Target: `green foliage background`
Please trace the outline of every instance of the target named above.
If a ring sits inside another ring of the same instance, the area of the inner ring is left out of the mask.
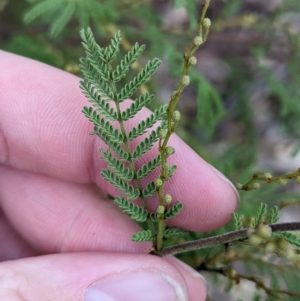
[[[262,167],[271,172],[275,165],[267,162],[261,164],[260,158],[272,158],[274,144],[263,144],[275,128],[277,144],[282,140],[289,142],[288,154],[296,158],[300,145],[300,75],[299,71],[300,41],[300,29],[296,12],[300,12],[300,2],[296,0],[287,0],[276,6],[270,8],[266,3],[271,1],[212,0],[208,15],[212,20],[213,24],[208,41],[197,55],[199,64],[191,73],[192,85],[185,94],[179,105],[183,118],[177,133],[204,158],[219,169],[234,182],[245,182],[257,168]],[[194,35],[201,6],[201,1],[183,0],[125,0],[121,1],[111,0],[0,0],[0,45],[1,49],[32,58],[75,74],[80,75],[78,67],[78,58],[83,56],[83,50],[80,43],[79,30],[87,25],[92,28],[98,43],[106,45],[116,30],[120,29],[124,37],[122,47],[124,54],[136,41],[147,46],[143,59],[158,57],[163,61],[163,70],[152,81],[143,85],[142,89],[157,94],[156,104],[166,103],[169,99],[166,95],[172,92],[181,70],[182,53]],[[273,185],[257,191],[241,193],[242,201],[240,212],[246,212],[249,217],[254,215],[260,202],[266,202],[271,206],[279,203],[287,198],[297,200],[299,189],[292,184],[283,189]],[[262,262],[256,265],[253,260],[249,264],[244,260],[248,270],[259,268],[262,274],[268,269],[271,283],[278,287],[276,272],[272,273],[274,267],[267,266]],[[194,266],[207,256],[207,250],[181,256]],[[294,283],[300,279],[289,269],[291,277],[287,273],[283,272],[286,285],[300,290]],[[186,21],[181,23],[172,18],[173,10],[185,8],[187,14]],[[300,167],[296,165],[292,170],[281,166],[274,172],[289,172]],[[207,57],[215,64],[209,66],[203,65]],[[228,226],[216,233],[224,232],[232,227]],[[199,234],[190,234],[192,238],[199,238]],[[219,71],[225,72],[223,76],[217,76]],[[261,113],[261,105],[266,109]],[[258,118],[258,111],[262,117]]]

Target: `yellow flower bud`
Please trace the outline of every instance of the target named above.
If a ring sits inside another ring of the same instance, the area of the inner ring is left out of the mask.
[[[155,180],[155,184],[156,188],[158,188],[162,186],[163,185],[163,181],[159,178]]]
[[[236,188],[239,190],[241,190],[243,186],[241,183],[236,183]]]
[[[166,194],[165,197],[166,204],[167,202],[168,204],[171,203],[172,199],[172,196],[170,194]]]
[[[193,56],[192,55],[189,59],[189,64],[192,65],[196,65],[197,61],[197,59]]]
[[[165,210],[164,206],[158,206],[157,211],[158,214],[163,214]]]
[[[199,46],[203,43],[203,38],[200,36],[196,36],[198,37],[195,37],[193,41],[194,43],[194,45]]]
[[[181,81],[182,85],[187,86],[188,86],[190,82],[190,77],[188,75],[184,75],[186,76],[183,76]]]
[[[177,110],[175,110],[172,115],[174,121],[179,121],[181,117],[181,115],[179,111]]]
[[[208,18],[204,18],[202,25],[203,23],[203,27],[208,28],[211,26],[211,20]]]
[[[285,186],[287,184],[287,180],[285,179],[280,179],[276,182],[281,186]]]

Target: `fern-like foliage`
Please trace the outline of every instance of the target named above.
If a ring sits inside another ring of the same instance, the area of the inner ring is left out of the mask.
[[[236,212],[235,212],[233,213],[232,214],[232,220],[234,225],[234,229],[236,230],[240,230],[243,229],[242,219],[240,215]]]
[[[149,230],[143,230],[145,231],[141,231],[136,233],[132,235],[132,241],[139,242],[149,241],[153,241],[155,237],[151,231]]]
[[[59,35],[64,29],[71,19],[77,19],[81,28],[85,28],[93,23],[97,27],[99,23],[112,22],[116,16],[114,9],[117,2],[116,0],[103,1],[93,0],[26,0],[32,4],[24,17],[25,22],[29,23],[39,19],[46,22],[50,19],[51,21],[51,25],[49,31],[50,35],[55,36]]]

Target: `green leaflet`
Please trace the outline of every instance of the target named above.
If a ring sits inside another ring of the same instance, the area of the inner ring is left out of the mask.
[[[120,197],[116,197],[114,201],[119,207],[122,211],[127,213],[130,217],[138,222],[142,222],[146,221],[148,215],[148,211],[130,202],[124,198]]]
[[[153,181],[148,184],[147,185],[143,190],[142,193],[144,197],[149,197],[154,195],[156,191],[156,187],[154,182]]]
[[[92,84],[85,81],[81,81],[80,84],[81,89],[82,89],[84,94],[89,101],[90,102],[91,102],[98,112],[106,118],[114,121],[117,120],[117,115],[114,109],[110,107],[109,103],[106,101],[110,99],[109,98],[107,94],[103,93],[99,93],[99,92],[95,90],[94,86]]]
[[[128,199],[135,199],[139,197],[140,193],[138,189],[136,189],[132,186],[110,171],[105,169],[103,170],[102,170],[101,174],[105,180],[112,184],[122,192],[128,195]]]
[[[131,81],[122,88],[120,92],[117,96],[117,100],[119,103],[133,95],[133,94],[140,86],[146,82],[155,71],[161,64],[161,61],[156,58],[151,61],[148,62],[144,69],[142,69],[140,73]]]
[[[158,134],[157,134],[160,129],[160,127],[156,128],[158,129],[152,131],[149,136],[142,141],[140,143],[135,149],[132,154],[132,159],[135,160],[139,159],[141,157],[148,151],[152,148],[153,144],[158,140]]]
[[[128,181],[132,180],[134,176],[134,172],[133,172],[128,168],[124,167],[126,166],[116,158],[114,157],[110,151],[110,150],[105,151],[102,149],[100,149],[100,151],[102,155],[101,157],[106,161],[108,165],[112,170],[115,174],[123,180]]]
[[[271,224],[275,223],[279,221],[279,210],[278,206],[273,207],[270,211],[269,216],[269,223]]]
[[[121,117],[123,121],[125,121],[133,117],[144,107],[154,99],[154,95],[152,94],[145,93],[136,98],[135,101],[130,105],[131,106],[121,113]]]
[[[164,234],[164,238],[179,237],[184,236],[188,234],[188,231],[177,228],[166,228],[164,231],[163,236]]]
[[[240,230],[243,229],[242,221],[240,216],[237,212],[233,212],[232,215],[232,220],[234,225],[234,229],[236,230]]]
[[[138,242],[149,241],[153,241],[155,237],[154,237],[153,233],[149,230],[143,230],[145,231],[141,231],[136,233],[132,235],[132,241]]]
[[[291,244],[296,245],[294,246],[300,247],[300,238],[294,234],[290,232],[279,232],[277,233],[276,234],[276,235],[281,237],[285,239],[285,240]]]
[[[118,129],[114,129],[114,127],[107,121],[105,121],[105,119],[100,117],[99,114],[90,107],[84,107],[82,111],[87,118],[95,125],[94,130],[96,134],[100,131],[106,133],[106,135],[110,137],[111,141],[119,143],[123,143],[123,136],[119,131]]]
[[[146,130],[149,128],[151,128],[157,121],[163,119],[165,116],[166,118],[166,112],[168,105],[163,105],[156,109],[148,118],[147,116],[146,120],[143,120],[135,127],[128,133],[128,137],[129,141],[131,141],[138,137],[147,132]]]
[[[126,75],[129,71],[130,66],[136,61],[144,50],[145,49],[145,45],[138,46],[140,45],[137,43],[136,42],[130,51],[129,51],[121,61],[120,63],[113,72],[112,75],[112,79],[116,82],[120,81],[122,78],[126,76]]]
[[[171,218],[179,214],[179,213],[183,208],[183,204],[179,202],[175,203],[172,207],[167,210],[166,211],[164,215],[164,219],[166,220]]]
[[[143,165],[137,172],[137,178],[139,179],[144,178],[152,172],[156,167],[160,166],[161,162],[161,158],[160,154],[152,160],[148,162],[149,163]]]
[[[261,203],[254,221],[253,226],[255,226],[261,223],[263,219],[264,218],[265,218],[267,211],[267,204],[263,203]]]

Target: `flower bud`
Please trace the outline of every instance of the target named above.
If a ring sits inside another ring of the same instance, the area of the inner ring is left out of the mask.
[[[166,194],[165,196],[165,200],[167,204],[171,203],[172,199],[172,196],[170,194]]]
[[[264,173],[264,178],[267,179],[271,179],[272,177],[273,176],[269,173]]]
[[[156,188],[158,188],[162,186],[163,185],[163,181],[159,178],[157,178],[154,183],[155,183]]]
[[[258,226],[257,235],[260,236],[260,237],[265,239],[271,237],[272,233],[272,230],[270,226],[261,224],[261,225]]]
[[[162,214],[166,211],[165,210],[164,206],[158,206],[157,211],[158,214]]]
[[[285,186],[287,184],[287,180],[285,179],[280,179],[276,182],[281,186]]]
[[[196,65],[197,63],[197,59],[193,56],[192,55],[189,59],[189,61],[188,61],[190,65]]]
[[[253,189],[258,190],[260,188],[260,184],[256,182],[256,183],[253,184]]]
[[[268,243],[265,247],[265,250],[270,253],[273,253],[276,249],[276,245],[272,242]]]
[[[198,37],[195,37],[193,41],[194,45],[199,46],[203,43],[203,38],[200,36],[196,36]]]
[[[177,110],[175,110],[172,115],[174,121],[179,121],[181,117],[181,113]]]
[[[284,257],[290,260],[294,258],[295,256],[295,251],[292,249],[288,249],[284,251],[283,254]]]
[[[239,190],[241,190],[243,186],[241,183],[236,183],[236,188]]]
[[[187,86],[189,85],[190,81],[190,77],[187,75],[185,75],[183,76],[181,81],[182,85]]]
[[[250,241],[248,242],[252,245],[258,245],[262,243],[262,239],[258,236],[257,235],[253,235],[251,236],[250,236],[248,240]]]
[[[203,23],[203,27],[208,28],[211,26],[211,20],[208,18],[204,18],[202,25]]]
[[[166,137],[167,133],[167,129],[160,129],[158,133],[158,137],[161,139],[167,138]]]
[[[167,156],[169,156],[175,153],[175,149],[173,147],[169,146],[166,147],[166,152]]]

